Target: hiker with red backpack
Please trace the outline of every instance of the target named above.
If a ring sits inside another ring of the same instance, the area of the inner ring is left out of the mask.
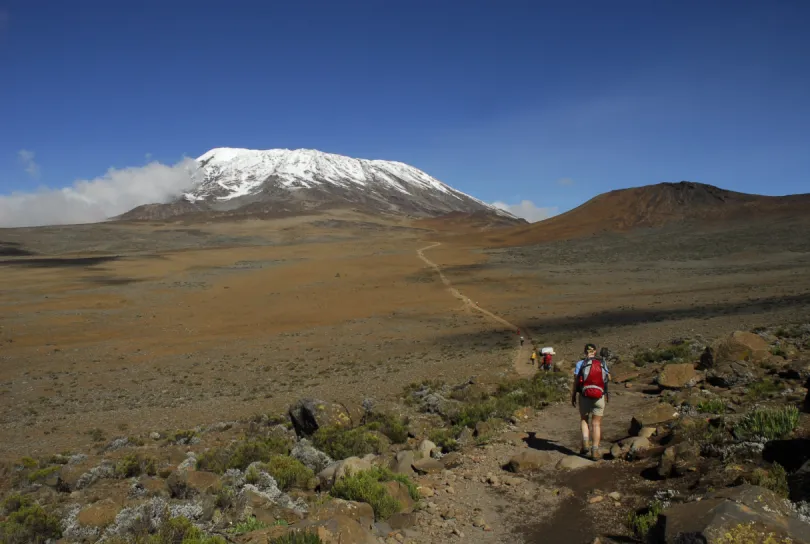
[[[576,364],[574,371],[574,382],[572,390],[572,404],[575,408],[579,402],[580,421],[582,437],[582,446],[580,453],[584,455],[589,453],[592,459],[597,459],[599,455],[599,445],[601,437],[601,422],[609,395],[608,391],[609,373],[606,360],[596,357],[596,348],[594,344],[588,343],[585,347],[585,357]],[[592,434],[589,428],[589,417],[591,420]],[[589,439],[589,435],[593,439],[592,444]]]

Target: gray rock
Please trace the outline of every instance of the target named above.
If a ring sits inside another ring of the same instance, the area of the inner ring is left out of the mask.
[[[594,461],[575,455],[568,455],[563,458],[557,463],[556,468],[564,470],[575,470],[588,467],[594,465]]]
[[[315,448],[308,439],[303,438],[293,447],[290,455],[312,470],[317,474],[335,461],[325,453]]]
[[[729,388],[746,385],[754,381],[756,377],[749,364],[743,361],[731,361],[733,362],[715,363],[714,367],[707,372],[706,381],[710,384],[718,387]]]
[[[301,436],[309,436],[315,433],[320,427],[346,427],[351,426],[352,421],[349,413],[342,405],[311,398],[306,398],[298,401],[289,408],[289,416],[297,434]]]

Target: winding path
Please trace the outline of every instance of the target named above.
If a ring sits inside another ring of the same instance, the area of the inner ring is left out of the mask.
[[[432,244],[417,250],[417,254],[422,261],[435,270],[451,295],[461,301],[465,307],[478,312],[491,319],[515,331],[521,330],[526,341],[524,345],[519,347],[515,356],[513,365],[516,372],[522,376],[529,376],[535,373],[534,367],[529,363],[531,351],[531,336],[529,331],[523,327],[523,329],[503,318],[481,307],[454,287],[450,281],[443,272],[440,266],[425,256],[424,251],[437,247],[442,243],[436,242]]]

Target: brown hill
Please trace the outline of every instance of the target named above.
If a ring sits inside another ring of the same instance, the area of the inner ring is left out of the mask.
[[[441,232],[451,232],[455,233],[488,231],[494,229],[524,226],[530,224],[524,219],[508,217],[484,210],[472,212],[452,212],[435,217],[418,219],[413,221],[413,226]]]
[[[735,192],[705,184],[684,181],[677,183],[664,183],[608,192],[595,197],[580,206],[560,215],[536,223],[487,236],[484,241],[486,245],[505,246],[523,245],[589,236],[603,232],[623,232],[638,228],[648,228],[680,223],[701,224],[717,224],[725,222],[756,221],[768,218],[795,217],[810,217],[810,194],[803,194],[773,197]]]

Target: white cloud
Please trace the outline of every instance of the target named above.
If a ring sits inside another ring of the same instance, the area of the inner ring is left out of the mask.
[[[40,167],[35,161],[35,153],[32,151],[23,149],[23,150],[18,151],[18,159],[25,169],[26,172],[34,179],[39,179]]]
[[[532,201],[523,199],[519,204],[509,204],[499,201],[493,202],[492,205],[498,208],[509,212],[518,217],[525,219],[530,222],[534,222],[549,218],[557,214],[559,210],[555,207],[537,207]]]
[[[571,178],[567,177],[562,177],[564,178],[560,178],[555,182],[559,185],[565,186],[569,186],[574,185],[575,181]]]
[[[154,162],[141,167],[108,170],[106,174],[91,180],[78,180],[72,186],[59,189],[46,189],[29,193],[15,193],[0,197],[0,227],[15,227],[99,222],[120,214],[140,205],[170,201],[199,182],[201,173],[193,159],[187,158],[172,166]]]

